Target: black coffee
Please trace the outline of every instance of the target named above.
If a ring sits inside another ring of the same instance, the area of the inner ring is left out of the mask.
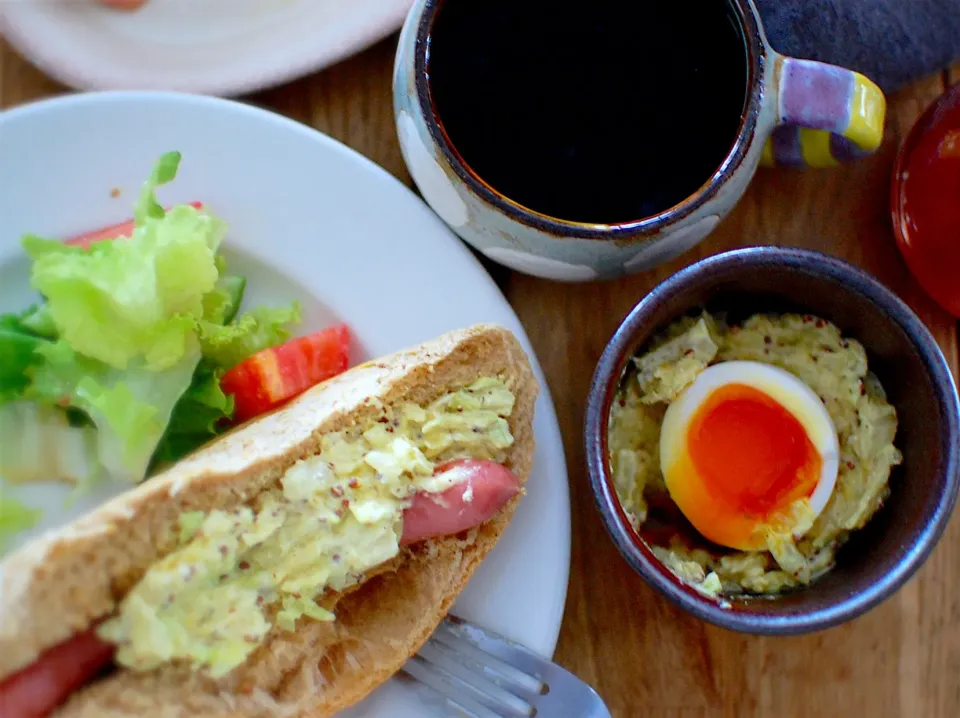
[[[522,206],[552,217],[590,223],[622,223],[657,214],[696,192],[719,167],[735,141],[745,104],[747,68],[746,50],[739,22],[726,0],[444,0],[429,37],[428,71],[430,92],[440,121],[463,161],[489,186]]]

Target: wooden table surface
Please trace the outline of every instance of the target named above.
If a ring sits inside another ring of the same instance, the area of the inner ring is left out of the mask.
[[[547,376],[566,444],[573,512],[572,566],[566,611],[555,659],[595,686],[618,718],[832,718],[864,715],[873,718],[957,718],[960,714],[960,527],[956,517],[925,567],[898,594],[857,621],[819,634],[789,639],[746,637],[706,625],[667,604],[627,567],[602,527],[588,487],[581,436],[585,395],[596,360],[620,319],[655,284],[684,265],[710,254],[743,245],[769,243],[817,248],[862,265],[899,293],[924,318],[958,375],[957,324],[925,296],[910,277],[894,246],[888,211],[888,188],[894,154],[902,135],[949,81],[960,80],[960,68],[925,79],[891,97],[886,142],[877,156],[844,168],[802,172],[761,169],[740,205],[700,247],[657,271],[609,283],[559,284],[489,267],[527,329]],[[328,70],[245,99],[306,123],[346,143],[411,185],[395,135],[391,99],[391,73],[396,37],[392,37],[358,56]],[[66,91],[15,55],[0,39],[0,109]]]

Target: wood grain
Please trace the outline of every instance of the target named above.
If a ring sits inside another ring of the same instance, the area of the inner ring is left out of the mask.
[[[810,247],[835,254],[867,268],[906,299],[932,329],[957,374],[957,324],[929,300],[910,277],[894,246],[888,212],[889,175],[900,138],[948,81],[960,81],[960,65],[951,72],[927,78],[891,97],[886,143],[875,157],[841,169],[806,172],[761,170],[740,205],[706,242],[680,259],[649,273],[613,282],[574,285],[558,284],[489,267],[525,325],[546,372],[563,432],[569,465],[574,531],[570,588],[556,660],[595,685],[617,718],[799,718],[867,715],[876,718],[957,718],[960,711],[960,529],[955,519],[933,555],[917,576],[894,597],[859,620],[821,634],[789,639],[748,638],[708,626],[669,606],[628,569],[609,540],[595,512],[587,483],[581,437],[585,394],[596,360],[621,317],[657,282],[698,258],[733,247],[766,243]],[[334,136],[410,183],[395,136],[389,85],[396,38],[392,38],[329,70],[251,97],[247,101],[278,111]],[[0,107],[7,107],[64,91],[0,44]]]

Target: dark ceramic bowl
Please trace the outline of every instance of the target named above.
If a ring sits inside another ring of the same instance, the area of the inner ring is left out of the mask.
[[[896,296],[868,274],[841,261],[816,252],[764,246],[727,252],[698,262],[661,283],[628,314],[603,352],[589,392],[585,430],[586,452],[591,484],[605,526],[627,562],[653,587],[677,605],[704,620],[736,631],[768,635],[793,635],[827,628],[859,616],[893,594],[922,565],[942,534],[954,506],[960,481],[960,406],[951,372],[936,342],[918,317]],[[760,311],[812,313],[836,323],[844,334],[857,339],[866,347],[870,369],[877,374],[898,414],[897,444],[905,458],[891,477],[891,495],[882,509],[838,551],[836,567],[808,588],[771,599],[731,599],[729,608],[685,585],[660,563],[631,527],[616,495],[608,462],[607,425],[610,408],[628,361],[657,332],[679,316],[698,309],[727,310],[740,319]]]

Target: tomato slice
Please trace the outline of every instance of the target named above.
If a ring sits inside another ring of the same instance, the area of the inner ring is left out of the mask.
[[[100,640],[92,629],[48,650],[36,662],[0,683],[0,715],[4,718],[45,718],[72,693],[94,677],[113,660],[114,647]]]
[[[145,4],[146,0],[98,0],[101,4],[116,10],[129,11],[138,9]]]
[[[293,339],[280,346],[258,352],[225,373],[221,380],[221,389],[235,397],[235,421],[242,422],[266,412],[302,393],[314,385],[343,372],[348,368],[349,330],[344,323],[314,333]]]
[[[133,219],[111,226],[82,234],[65,240],[64,244],[86,248],[96,242],[131,236],[134,228],[134,222]],[[203,202],[195,201],[188,204],[198,209],[203,209]]]

